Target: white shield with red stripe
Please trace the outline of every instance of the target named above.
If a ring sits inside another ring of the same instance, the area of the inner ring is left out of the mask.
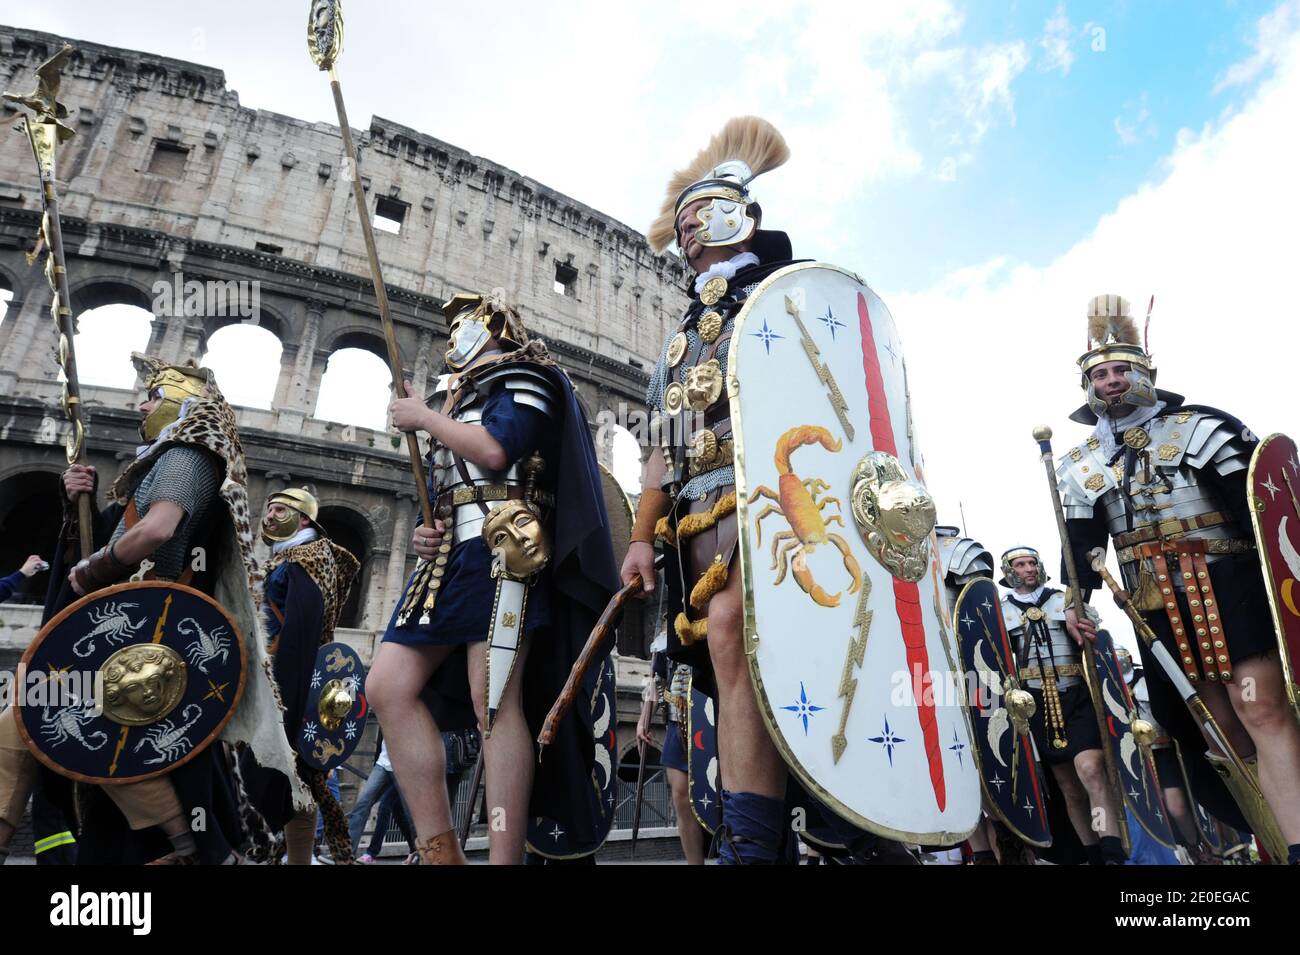
[[[728,386],[736,452],[736,485],[748,660],[768,729],[790,768],[813,794],[848,821],[886,836],[931,844],[957,843],[973,830],[980,812],[980,785],[954,662],[956,658],[932,530],[933,517],[911,424],[905,368],[895,322],[884,304],[855,274],[823,264],[799,264],[770,275],[746,302],[735,322],[729,353]]]

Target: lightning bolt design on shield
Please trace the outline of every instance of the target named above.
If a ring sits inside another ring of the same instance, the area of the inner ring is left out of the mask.
[[[858,635],[850,638],[837,697],[844,699],[838,730],[831,740],[834,763],[838,763],[848,743],[845,732],[858,681],[853,675],[855,670],[863,665],[865,651],[872,615],[867,605],[872,586],[870,577],[864,575],[863,582],[856,608],[853,623]]]

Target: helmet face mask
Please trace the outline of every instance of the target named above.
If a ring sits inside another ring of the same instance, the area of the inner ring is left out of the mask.
[[[444,357],[449,367],[458,371],[466,367],[482,352],[492,337],[488,317],[476,311],[455,319],[452,324]]]
[[[306,518],[310,525],[320,531],[317,521],[319,506],[316,498],[304,488],[288,488],[268,496],[262,524],[262,539],[268,545],[273,545],[290,539],[302,529],[302,519]]]
[[[449,335],[444,357],[447,366],[454,371],[460,371],[467,367],[482,353],[493,338],[509,351],[528,345],[529,338],[515,310],[505,303],[505,290],[498,288],[486,296],[474,293],[457,293],[441,307],[449,327]]]
[[[208,399],[213,397],[203,376],[198,374],[198,369],[183,369],[172,366],[163,366],[151,374],[146,382],[146,388],[150,401],[157,399],[157,405],[146,413],[139,426],[140,438],[146,442],[153,442],[167,426],[178,420],[182,415],[187,401]]]

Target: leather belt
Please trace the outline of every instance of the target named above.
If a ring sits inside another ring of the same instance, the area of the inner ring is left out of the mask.
[[[1054,666],[1054,673],[1055,677],[1082,677],[1084,672],[1082,664],[1076,663],[1067,663]],[[1044,679],[1043,671],[1039,666],[1019,668],[1019,680],[1040,680]],[[1053,672],[1049,670],[1047,676],[1052,676]]]
[[[1228,518],[1220,512],[1215,511],[1186,518],[1171,518],[1138,527],[1133,532],[1115,535],[1115,544],[1118,549],[1154,540],[1171,538],[1191,531],[1219,526],[1227,523]]]
[[[1190,553],[1195,552],[1210,555],[1246,554],[1257,549],[1254,541],[1242,539],[1214,539],[1207,540],[1152,541],[1134,546],[1121,548],[1117,552],[1117,561],[1122,564],[1145,558],[1152,558],[1159,554],[1183,551]]]
[[[474,504],[524,499],[525,487],[496,484],[488,485],[463,485],[439,494],[436,503],[437,507],[457,507]],[[533,498],[536,502],[547,507],[551,506],[553,495],[535,490]]]

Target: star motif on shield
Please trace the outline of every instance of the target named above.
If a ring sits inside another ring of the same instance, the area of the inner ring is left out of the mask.
[[[549,834],[557,844],[562,835],[563,837],[564,832],[563,828],[557,823],[556,823],[553,829]]]
[[[1270,474],[1261,486],[1270,492],[1271,499],[1275,501],[1277,493],[1281,490],[1273,483],[1273,479]]]
[[[709,797],[707,791],[699,798],[700,805],[707,811],[712,802]]]
[[[869,738],[869,741],[881,744],[885,748],[890,765],[892,768],[892,753],[894,748],[907,741],[903,738],[898,736],[890,727],[886,716],[884,720],[884,728],[880,736]]]
[[[224,692],[229,686],[229,682],[218,684],[214,683],[210,678],[208,682],[209,689],[203,700],[214,698],[223,703],[225,702]]]
[[[809,717],[825,708],[813,704],[808,698],[802,680],[800,687],[800,697],[794,704],[782,707],[783,710],[794,712],[802,722],[804,731],[807,737]]]
[[[1002,785],[1006,784],[1006,780],[1002,779],[997,771],[995,771],[994,777],[989,781],[991,785],[995,786],[999,793]]]
[[[345,724],[344,731],[345,737],[349,740],[353,740],[357,734],[357,725],[355,721],[349,721]]]
[[[355,676],[349,676],[343,681],[344,687],[351,696],[355,699],[359,689],[359,678]]]
[[[770,355],[770,346],[773,341],[785,338],[769,328],[765,318],[761,329],[753,333],[754,337],[759,337],[765,347],[766,352]]]
[[[1129,797],[1135,801],[1137,800],[1140,794],[1136,791],[1135,787],[1131,786],[1127,794]]]
[[[829,305],[825,316],[818,316],[819,320],[826,324],[831,333],[833,342],[836,338],[836,333],[837,329],[846,327],[846,325],[833,315],[832,311]]]
[[[968,614],[961,618],[960,622],[963,626],[968,628],[973,626],[975,622]]]
[[[311,689],[317,689],[321,684],[321,675],[319,670],[314,670],[312,676],[310,683]]]
[[[1027,796],[1025,804],[1022,807],[1027,813],[1032,815],[1033,811],[1033,806],[1031,802]]]
[[[949,750],[955,752],[959,760],[959,766],[964,768],[964,763],[962,757],[963,752],[967,748],[965,744],[960,741],[954,727],[954,744],[948,747]]]
[[[987,611],[991,611],[992,607],[990,602],[986,596],[985,600],[980,606]]]
[[[315,741],[318,730],[318,725],[313,721],[308,721],[304,727],[303,732],[304,737],[310,742]]]

